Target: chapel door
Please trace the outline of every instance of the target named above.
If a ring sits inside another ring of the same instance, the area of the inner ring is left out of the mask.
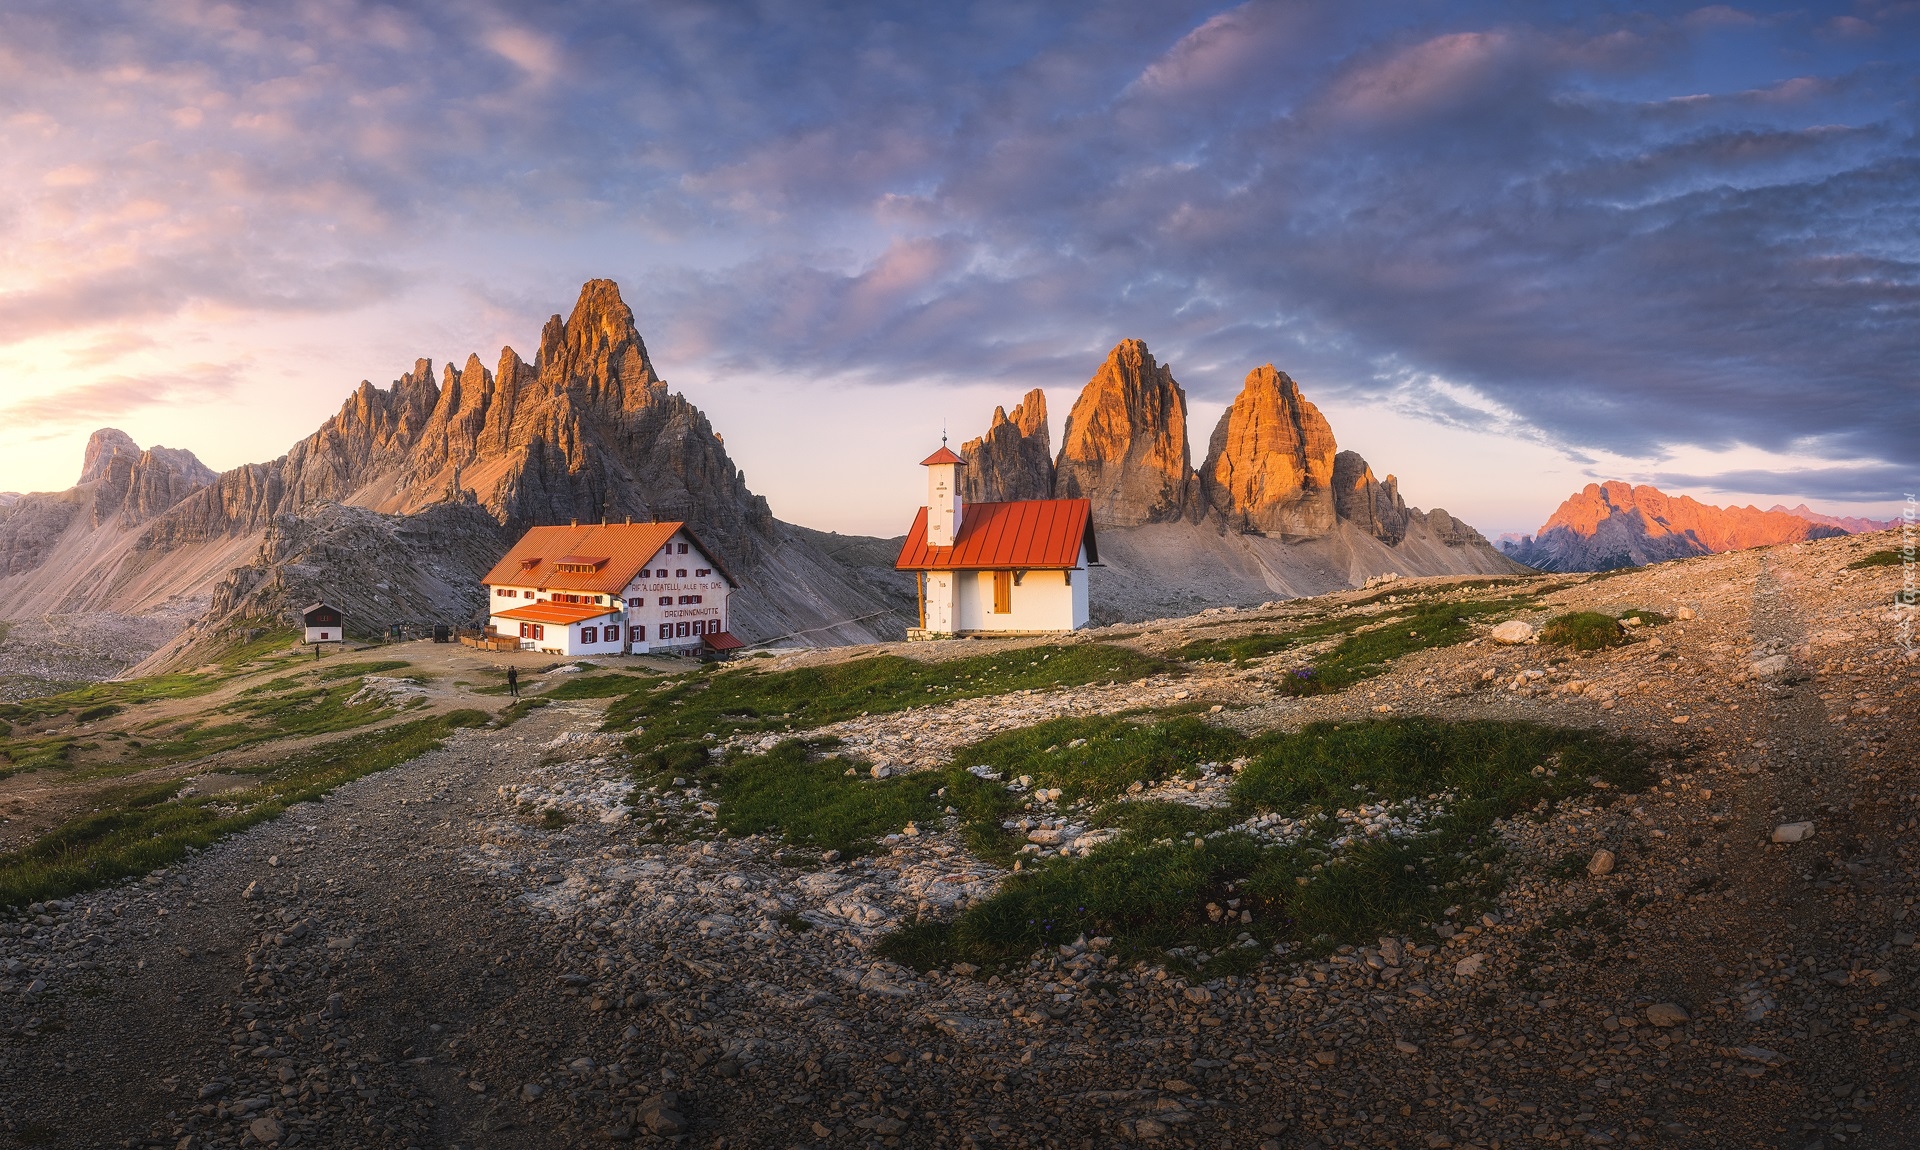
[[[993,572],[994,600],[993,613],[1002,614],[1011,613],[1012,571],[1002,571]]]

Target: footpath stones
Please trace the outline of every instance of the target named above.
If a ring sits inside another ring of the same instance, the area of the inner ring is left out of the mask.
[[[1504,645],[1520,645],[1535,641],[1535,629],[1524,620],[1509,620],[1494,627],[1491,631],[1490,636],[1494,642]]]
[[[1594,877],[1601,877],[1612,873],[1616,864],[1616,857],[1614,852],[1603,848],[1595,851],[1589,861],[1587,869],[1589,874]]]
[[[1815,824],[1809,821],[1778,824],[1771,833],[1771,842],[1785,844],[1799,843],[1813,838],[1816,832]]]

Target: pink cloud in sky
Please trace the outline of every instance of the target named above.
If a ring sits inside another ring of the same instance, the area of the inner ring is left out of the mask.
[[[112,376],[76,387],[35,396],[0,410],[0,414],[15,426],[86,424],[112,422],[137,409],[159,404],[204,402],[230,396],[241,379],[240,367],[230,364],[195,363],[176,373]]]

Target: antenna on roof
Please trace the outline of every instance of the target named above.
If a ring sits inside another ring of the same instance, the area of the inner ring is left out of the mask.
[[[942,446],[945,447],[948,441],[947,426],[947,421],[943,416],[942,431]]]

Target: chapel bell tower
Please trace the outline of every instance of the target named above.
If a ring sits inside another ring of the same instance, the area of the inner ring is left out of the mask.
[[[952,547],[961,522],[962,508],[959,480],[959,472],[965,461],[946,447],[943,439],[942,447],[921,464],[927,468],[927,545],[931,547]]]

